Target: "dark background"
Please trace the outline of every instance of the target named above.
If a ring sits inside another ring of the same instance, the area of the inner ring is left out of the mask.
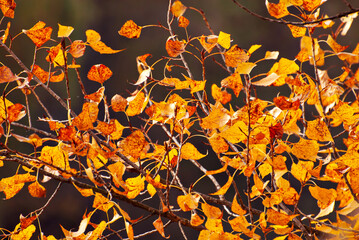
[[[141,26],[160,23],[166,26],[166,19],[168,0],[74,0],[18,0],[10,32],[13,37],[24,29],[28,29],[41,20],[53,28],[52,38],[57,40],[57,23],[75,27],[74,31],[70,37],[73,41],[79,39],[86,41],[85,30],[93,29],[100,33],[103,42],[114,49],[126,49],[125,51],[112,55],[101,55],[88,47],[84,56],[77,61],[82,66],[81,73],[87,92],[91,93],[99,89],[99,84],[87,80],[86,75],[92,65],[102,63],[109,67],[115,74],[104,84],[108,101],[114,94],[119,94],[125,97],[135,88],[129,84],[135,82],[138,77],[136,62],[136,57],[148,53],[154,55],[148,62],[152,63],[166,54],[164,45],[169,34],[161,28],[146,28],[142,30],[140,39],[128,39],[119,35],[118,31],[127,20],[131,19]],[[248,49],[251,45],[258,44],[263,46],[252,55],[255,60],[263,57],[266,51],[280,51],[280,57],[294,59],[300,49],[299,44],[300,40],[292,37],[289,29],[284,25],[267,22],[252,16],[239,8],[230,0],[182,0],[183,4],[203,10],[213,30],[217,34],[221,31],[232,34],[233,44],[238,44],[241,48]],[[58,238],[63,236],[59,224],[67,229],[76,231],[82,218],[82,214],[91,207],[91,198],[85,199],[71,186],[64,184],[59,195],[53,200],[40,218],[42,229],[45,235],[53,234]],[[18,222],[20,213],[25,215],[43,205],[56,187],[56,183],[44,183],[48,193],[46,199],[32,199],[25,188],[12,199],[0,201],[0,226],[12,230]],[[13,41],[13,50],[28,67],[33,63],[34,44],[23,34]],[[197,36],[210,34],[199,14],[188,9],[184,16],[191,20],[188,30],[189,36]],[[79,114],[83,102],[83,98],[73,73],[70,74],[73,109]],[[356,43],[359,38],[359,26],[358,21],[354,21],[353,25],[346,37],[339,37],[338,41],[343,45]],[[341,0],[332,0],[323,5],[322,11],[329,15],[334,15],[342,11],[347,10]],[[239,1],[254,12],[265,16],[269,16],[266,9],[264,0]],[[220,84],[226,73],[210,66],[207,70],[207,85],[210,86],[214,83]],[[54,118],[66,119],[66,115],[59,105],[43,92],[46,103],[53,104],[51,110]],[[7,164],[0,170],[2,178],[13,175],[16,170],[16,165]],[[13,60],[4,57],[4,53],[1,48],[0,61],[12,68],[14,72],[22,70],[14,64]],[[121,207],[126,208],[133,219],[142,216],[140,211],[120,202]],[[259,90],[270,100],[279,92],[278,88],[272,88]],[[175,239],[179,232],[178,227],[173,224],[165,232]],[[65,89],[61,83],[53,83],[49,85],[65,97]],[[143,232],[152,226],[145,225],[135,227],[135,234]],[[14,94],[10,94],[8,98],[14,102],[20,102],[24,101],[23,97],[19,98]],[[188,163],[183,163],[183,169],[187,169],[188,176],[192,174],[192,165]],[[157,91],[151,96],[155,99],[163,99],[163,92]],[[205,181],[199,185],[206,192],[213,192],[213,188],[208,188]],[[201,79],[201,69],[194,69],[194,79]],[[268,65],[263,65],[259,68],[259,72],[266,72],[271,66],[272,62]],[[34,150],[26,144],[16,145],[30,152]],[[44,48],[37,58],[41,64],[41,57],[46,55]],[[32,114],[41,116],[41,107],[37,108]],[[162,70],[158,66],[156,76],[161,79]],[[309,212],[317,205],[313,202],[307,207]],[[234,101],[240,106],[243,98],[240,97]],[[188,186],[194,181],[189,179],[184,183]],[[39,122],[34,122],[35,126],[44,126]],[[213,170],[219,166],[208,164]],[[141,122],[134,122],[140,128]],[[19,144],[12,140],[9,144]],[[222,183],[226,182],[227,177],[224,177]],[[154,236],[161,238],[157,235],[150,235],[149,239]],[[112,116],[121,118],[121,114]],[[185,228],[187,234],[192,232]],[[280,91],[288,91],[284,87]],[[198,143],[202,140],[197,139]]]

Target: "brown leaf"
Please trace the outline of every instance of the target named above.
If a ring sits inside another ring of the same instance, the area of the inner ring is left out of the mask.
[[[1,66],[0,69],[0,83],[3,83],[10,82],[14,81],[18,79],[18,77],[12,73],[11,69],[5,66]]]

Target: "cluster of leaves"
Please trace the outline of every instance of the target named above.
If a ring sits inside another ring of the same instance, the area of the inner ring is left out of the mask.
[[[164,227],[176,221],[183,236],[188,239],[182,225],[199,231],[198,239],[260,239],[269,235],[281,239],[355,238],[359,233],[359,215],[355,215],[359,205],[359,116],[359,105],[357,91],[359,84],[359,43],[355,46],[342,46],[339,41],[349,30],[359,11],[346,2],[350,10],[339,18],[323,15],[318,8],[326,1],[318,0],[281,0],[277,3],[265,2],[272,20],[286,24],[295,38],[300,38],[300,50],[293,60],[279,56],[280,52],[268,51],[261,59],[254,59],[253,53],[262,46],[253,44],[247,51],[232,43],[230,34],[222,32],[215,35],[202,11],[184,5],[178,0],[169,0],[166,24],[157,25],[169,34],[165,47],[168,55],[149,65],[148,54],[137,57],[138,79],[134,84],[138,88],[127,97],[116,94],[107,102],[104,83],[114,74],[110,68],[102,64],[93,65],[87,74],[87,79],[101,84],[96,92],[87,94],[79,72],[82,67],[75,62],[91,48],[101,54],[114,54],[122,50],[114,50],[101,41],[101,36],[94,30],[86,30],[86,41],[70,39],[73,27],[58,25],[57,38],[52,39],[53,28],[40,21],[23,33],[35,43],[34,63],[28,69],[10,48],[20,34],[10,38],[10,20],[4,28],[0,43],[10,57],[15,60],[23,70],[16,74],[3,62],[0,68],[0,83],[5,86],[0,101],[1,166],[6,167],[7,162],[16,162],[20,167],[10,176],[1,178],[0,189],[5,195],[5,199],[11,199],[27,184],[30,195],[37,198],[46,197],[46,181],[56,181],[60,184],[43,207],[20,217],[20,223],[12,230],[2,230],[2,236],[14,239],[30,239],[40,226],[42,213],[61,188],[61,183],[72,184],[82,196],[93,200],[92,209],[83,216],[77,231],[62,229],[64,236],[69,239],[96,239],[125,234],[131,239],[158,232],[165,238],[170,237]],[[196,11],[202,16],[210,34],[189,38],[187,32],[190,22],[185,16],[186,11]],[[75,71],[84,101],[81,112],[77,114],[72,110],[69,86],[69,71]],[[62,105],[66,121],[52,118],[51,109],[35,92],[40,86]],[[184,186],[180,166],[187,161],[204,174],[189,186]],[[211,85],[206,81],[206,63],[212,60],[229,76]],[[119,34],[128,38],[139,38],[144,26],[139,26],[130,19],[119,29]],[[276,89],[277,86],[287,86],[288,96],[278,94],[274,99],[260,99],[257,89]],[[3,27],[5,17],[14,18],[15,2],[11,0],[0,0],[0,7],[4,16],[0,22]],[[9,147],[9,137],[31,144],[34,150],[31,155]],[[121,206],[122,202],[128,202],[148,215],[135,220]],[[135,229],[136,224],[154,216],[154,230],[142,233]],[[309,198],[321,209],[318,214],[309,213],[298,206]],[[195,187],[204,178],[209,179],[216,190],[208,194]],[[66,85],[67,99],[62,99],[50,86],[49,82]],[[148,133],[155,126],[168,138],[162,142],[154,141]],[[165,99],[156,102],[150,94],[156,88],[170,92]],[[34,104],[42,106],[46,117],[40,118],[29,115]],[[270,71],[252,76],[251,72],[264,63],[271,65]],[[195,74],[186,58],[192,58],[200,64],[202,71]],[[202,163],[214,160],[222,165],[219,169],[207,170]],[[104,211],[108,218],[97,222],[92,217],[96,211]],[[40,120],[48,123],[48,129],[36,129],[31,122]],[[45,50],[48,54],[44,65],[39,67],[37,55]],[[130,124],[132,118],[142,119],[144,125],[139,129]],[[24,103],[13,103],[10,99],[13,94],[24,96]],[[122,114],[128,121],[127,127],[114,118],[114,114]],[[15,132],[19,127],[31,131],[31,135],[25,136]],[[331,78],[327,72],[328,68],[336,68],[338,75]],[[159,199],[159,206],[151,206],[146,202],[152,198]],[[218,176],[228,175],[225,185],[219,185]],[[123,220],[123,229],[112,229],[113,224]],[[196,136],[202,138],[203,148],[193,141]],[[334,66],[327,65],[327,59],[334,59],[339,63]],[[41,239],[55,239],[54,235],[46,236],[39,232]],[[239,97],[244,99],[244,106],[235,105]],[[28,102],[29,95],[34,95],[37,103]],[[234,198],[228,198],[230,188],[234,188]],[[164,68],[156,70],[160,62],[164,64]],[[295,22],[289,20],[294,16],[301,21]],[[105,109],[101,117],[99,109]],[[308,190],[311,195],[303,197]],[[246,8],[234,0],[242,9]],[[246,183],[239,183],[241,177]]]

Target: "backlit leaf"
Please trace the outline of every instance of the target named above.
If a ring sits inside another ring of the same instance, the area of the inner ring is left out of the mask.
[[[291,171],[290,171],[293,176],[302,183],[304,183],[308,181],[310,179],[311,175],[308,171],[308,170],[312,170],[314,165],[313,162],[307,162],[299,161],[298,164],[293,163],[291,167]]]
[[[223,92],[216,84],[213,84],[212,87],[212,95],[215,100],[221,102],[221,104],[225,104],[231,101],[231,94],[224,90]]]
[[[190,193],[186,195],[181,195],[177,197],[177,202],[182,211],[189,211],[197,208],[200,197],[198,194],[194,194]]]
[[[221,45],[223,48],[228,49],[230,48],[231,41],[230,36],[230,34],[225,33],[221,31],[220,30],[220,34],[219,32],[217,43]]]
[[[197,214],[196,213],[192,213],[191,216],[191,220],[190,222],[192,226],[197,226],[201,225],[204,221],[204,218],[203,218]]]
[[[328,34],[328,37],[326,41],[327,43],[332,49],[335,53],[339,53],[343,51],[349,47],[347,46],[342,46],[335,41],[330,34],[329,36]]]
[[[126,186],[128,190],[127,195],[127,196],[129,199],[133,199],[139,195],[141,191],[145,189],[145,185],[144,182],[145,178],[140,175],[139,176],[132,178],[130,178],[126,179]]]
[[[136,130],[123,140],[120,142],[119,147],[120,148],[122,153],[126,156],[131,156],[135,159],[139,158],[143,156],[147,153],[149,146],[145,138],[143,133],[139,130]]]
[[[46,189],[40,184],[36,181],[35,182],[29,185],[28,188],[29,192],[32,197],[36,197],[41,198],[46,197]]]
[[[267,212],[267,216],[268,220],[267,221],[274,224],[279,225],[286,225],[297,215],[288,215],[284,213],[278,212],[272,209],[268,209]]]
[[[20,174],[14,175],[10,177],[6,178],[2,178],[0,182],[0,191],[4,192],[7,200],[15,196],[23,187],[26,182],[31,182],[36,180],[36,177],[31,175],[28,173],[26,174]]]
[[[114,203],[107,198],[102,195],[103,194],[97,193],[96,192],[92,207],[95,208],[96,208],[105,212],[109,212],[107,211],[114,206]]]
[[[208,230],[219,233],[223,233],[223,228],[222,221],[221,219],[211,218],[207,218],[207,220],[205,224],[205,226]]]
[[[86,44],[81,40],[77,40],[73,41],[68,52],[75,58],[78,58],[83,56],[85,52],[86,48]]]
[[[276,18],[282,18],[290,14],[285,3],[285,1],[281,0],[277,4],[268,2],[268,0],[266,0],[265,4],[266,4],[267,9],[270,15]]]
[[[97,103],[93,103],[87,102],[83,105],[82,111],[78,116],[74,118],[72,124],[76,127],[81,131],[86,131],[93,128],[93,124],[97,119],[98,111],[99,111]]]
[[[194,145],[188,142],[187,142],[182,146],[181,151],[181,155],[183,159],[187,159],[198,160],[206,156],[206,155],[200,153]]]
[[[211,53],[211,52],[216,45],[218,40],[218,36],[215,35],[205,36],[202,35],[200,39],[199,40],[203,48],[209,53]]]
[[[163,223],[160,216],[159,215],[158,219],[156,219],[153,223],[153,224],[156,229],[161,235],[164,238],[169,238],[169,236],[167,237],[165,236]]]
[[[122,27],[118,32],[119,34],[128,38],[139,38],[141,33],[142,27],[137,25],[133,20],[128,20]]]
[[[2,12],[5,17],[14,18],[14,11],[16,7],[16,4],[14,0],[0,0],[0,8]]]
[[[145,95],[142,91],[140,92],[139,92],[133,97],[125,99],[129,102],[128,107],[126,110],[126,114],[129,116],[134,116],[140,114],[143,110],[148,100],[146,102],[146,98]]]
[[[292,149],[292,153],[298,158],[303,159],[314,161],[315,161],[319,150],[319,144],[314,140],[307,140],[302,138],[298,141],[300,142],[295,143]]]
[[[233,177],[229,176],[228,181],[218,190],[214,193],[210,194],[213,195],[224,195],[228,190],[231,185],[232,185]]]
[[[235,72],[230,76],[226,78],[221,81],[221,86],[223,87],[232,89],[237,98],[238,97],[240,92],[243,88],[243,86],[241,78],[239,73]]]
[[[223,137],[216,133],[215,133],[208,139],[214,152],[218,153],[222,153],[226,152],[229,148],[229,146],[226,141],[225,141]]]
[[[106,66],[102,64],[99,64],[92,66],[90,70],[87,75],[88,79],[94,81],[98,82],[102,84],[112,76],[112,71]]]
[[[222,105],[218,103],[212,107],[210,114],[206,117],[202,119],[201,127],[205,129],[213,129],[222,127],[229,121],[230,117],[228,114],[226,109],[224,109]]]
[[[114,50],[101,41],[101,36],[96,31],[92,30],[87,30],[86,33],[87,41],[90,45],[92,49],[102,54],[113,54],[121,51],[123,50]]]
[[[318,119],[311,121],[307,121],[307,125],[306,132],[305,132],[308,138],[319,141],[333,141],[333,139],[329,130],[325,122],[320,119]]]
[[[190,22],[189,21],[186,17],[182,16],[180,16],[178,20],[178,26],[183,28],[187,28]]]
[[[21,105],[23,104],[16,103],[16,104],[11,105],[7,107],[7,119],[10,123],[13,122],[18,121],[23,118],[26,114],[25,110],[24,112],[25,106]]]
[[[61,73],[56,75],[54,74],[57,72],[48,72],[44,70],[39,66],[37,65],[33,65],[33,69],[32,72],[41,82],[46,83],[47,81],[54,82],[59,82],[63,80],[65,75],[61,70]]]
[[[304,27],[288,24],[287,25],[289,28],[292,34],[295,38],[304,36],[306,33],[306,28]]]
[[[36,230],[36,227],[33,225],[31,225],[24,229],[21,229],[18,233],[14,234],[11,235],[11,239],[14,240],[30,240],[33,234]]]
[[[48,146],[44,146],[41,151],[41,154],[40,159],[45,162],[52,165],[53,166],[61,169],[66,170],[70,168],[69,164],[68,153],[61,148],[61,145],[59,145],[54,147]]]
[[[332,189],[322,188],[318,186],[309,186],[309,190],[311,194],[314,198],[318,200],[318,207],[322,209],[324,209],[328,207],[333,201],[335,201],[337,194],[335,189]]]
[[[201,205],[203,212],[207,217],[209,219],[221,219],[223,215],[222,211],[217,207],[210,205],[206,203],[202,203]]]
[[[235,68],[240,64],[238,63],[247,62],[249,59],[249,57],[247,53],[242,49],[236,45],[233,45],[229,50],[224,53],[225,58],[225,62],[228,67],[232,67]]]
[[[128,103],[127,100],[120,95],[118,94],[114,95],[111,99],[111,108],[116,112],[125,111],[127,104]]]
[[[233,125],[225,129],[221,132],[220,136],[224,138],[230,142],[234,144],[242,141],[246,139],[247,139],[247,135],[248,127],[243,121],[238,121]]]
[[[46,23],[40,21],[34,25],[31,29],[27,30],[23,30],[23,31],[34,43],[37,47],[40,47],[49,40],[50,40],[52,31],[52,28],[50,27],[45,27]]]
[[[58,33],[58,37],[60,38],[65,37],[69,37],[69,35],[73,32],[74,28],[70,26],[64,26],[60,24],[58,24],[59,28]]]

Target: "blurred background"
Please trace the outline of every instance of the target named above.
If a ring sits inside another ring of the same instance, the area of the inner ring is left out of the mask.
[[[97,83],[90,81],[86,78],[88,70],[95,64],[101,63],[109,67],[115,74],[104,84],[108,102],[113,95],[118,94],[127,97],[135,88],[129,83],[134,83],[138,77],[136,62],[136,57],[148,53],[153,55],[148,61],[149,65],[166,55],[165,44],[169,33],[158,27],[144,28],[139,39],[128,39],[119,35],[118,31],[127,20],[131,19],[140,26],[159,24],[166,26],[166,17],[168,5],[168,0],[24,0],[16,0],[17,5],[10,31],[12,38],[24,29],[29,29],[39,21],[43,21],[49,26],[53,27],[52,39],[57,40],[58,23],[76,28],[70,36],[72,40],[86,40],[85,30],[92,29],[100,33],[103,42],[114,49],[127,49],[119,53],[111,55],[102,55],[87,47],[85,55],[77,60],[81,67],[80,71],[87,93],[92,93],[101,86]],[[281,24],[270,23],[254,17],[240,9],[230,0],[182,0],[183,4],[203,10],[215,34],[219,34],[219,31],[230,33],[234,43],[244,49],[249,49],[251,45],[258,44],[263,46],[251,56],[256,60],[262,58],[266,51],[280,51],[280,56],[293,60],[300,49],[299,40],[292,37],[289,28]],[[77,230],[83,214],[86,210],[91,208],[91,199],[84,199],[73,187],[63,184],[61,193],[53,200],[40,218],[42,229],[45,235],[53,234],[58,238],[63,236],[59,223],[68,230]],[[0,226],[7,229],[12,230],[19,221],[20,214],[26,215],[44,204],[56,187],[56,183],[46,183],[48,195],[46,199],[32,199],[24,188],[13,200],[0,200]],[[29,68],[33,61],[34,44],[23,33],[14,40],[12,49]],[[184,16],[190,20],[188,35],[193,37],[210,34],[199,14],[192,10],[187,10]],[[74,73],[70,73],[72,102],[74,110],[79,114],[83,102],[83,98]],[[344,45],[352,44],[352,51],[359,38],[359,21],[354,21],[353,25],[346,37],[339,37],[337,41]],[[214,68],[207,67],[207,75],[208,87],[214,83],[218,84],[228,74],[213,63]],[[254,12],[269,17],[264,0],[240,0],[239,2]],[[342,0],[332,0],[322,6],[322,11],[330,16],[346,10]],[[54,118],[66,119],[66,115],[61,107],[49,97],[45,98],[46,104],[53,104],[52,112]],[[0,61],[14,70],[22,71],[11,58],[5,58],[5,52],[0,48]],[[270,100],[280,92],[287,89],[273,88],[260,90]],[[1,176],[11,176],[16,170],[16,166],[9,164],[0,169]],[[141,211],[120,203],[130,214],[133,219],[141,217]],[[49,85],[65,98],[66,94],[63,84],[52,83]],[[172,226],[164,231],[175,239],[179,231],[177,226]],[[264,72],[269,70],[273,62],[259,66],[259,72]],[[166,93],[155,91],[151,97],[162,100]],[[152,227],[144,224],[141,228],[135,227],[135,235]],[[20,102],[24,99],[11,93],[8,98],[15,102]],[[162,70],[158,67],[154,71],[158,80],[163,78]],[[195,79],[201,79],[201,68],[193,70]],[[213,192],[213,188],[207,188],[205,180],[200,186],[204,188],[206,192]],[[44,48],[38,56],[38,65],[42,61],[40,56],[47,56]],[[243,106],[243,95],[234,101]],[[178,35],[184,37],[184,31],[180,29],[176,29]],[[34,150],[26,144],[21,144],[23,148],[27,148],[29,152]],[[41,107],[31,114],[37,114],[41,117]],[[193,182],[193,178],[185,182],[187,187]],[[191,169],[191,165],[184,163],[184,169]],[[353,7],[358,7],[358,2],[352,0]],[[36,122],[35,126],[41,127],[44,123]],[[135,122],[136,127],[141,127],[141,122]],[[309,211],[316,204],[312,202],[312,206],[308,206]],[[226,176],[221,183],[226,182]],[[185,229],[188,234],[192,231]],[[160,238],[158,234],[152,236]],[[189,170],[188,175],[193,174]],[[19,144],[14,142],[10,144]]]

